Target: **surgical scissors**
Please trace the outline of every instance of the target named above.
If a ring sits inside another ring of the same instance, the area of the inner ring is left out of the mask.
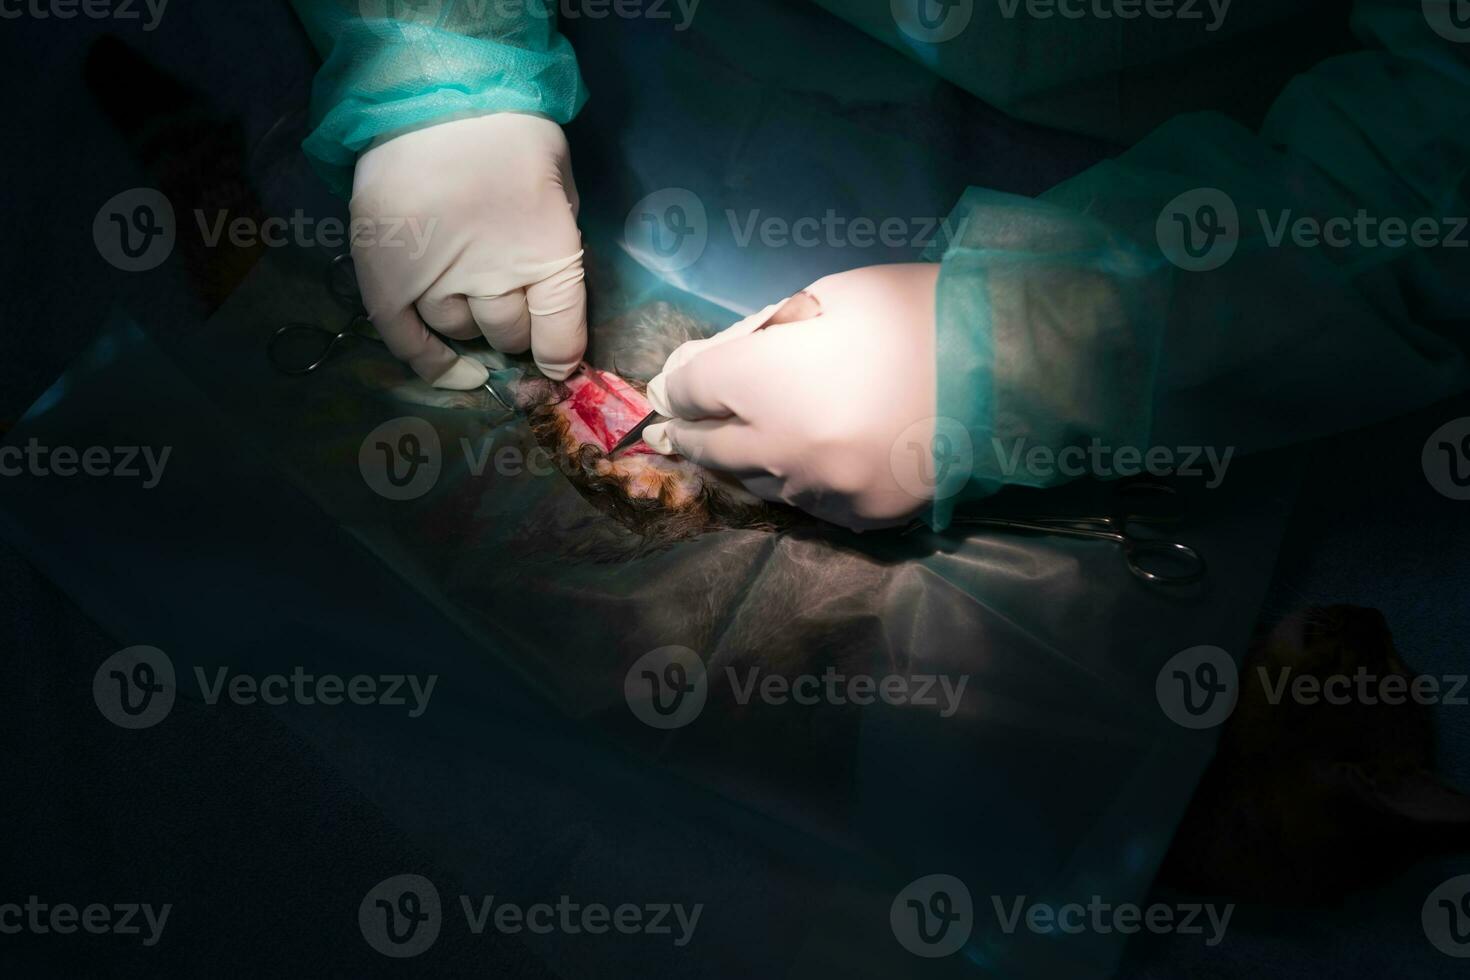
[[[353,314],[347,325],[338,331],[315,324],[297,321],[285,324],[274,331],[267,345],[268,358],[276,369],[289,376],[303,376],[314,372],[331,358],[339,344],[353,338],[383,343],[367,315],[356,288],[355,275],[350,253],[342,253],[334,257],[328,268],[325,283],[332,297]],[[293,347],[304,348],[303,357],[293,358],[286,353]]]
[[[333,258],[327,269],[326,284],[329,293],[352,314],[346,326],[337,331],[315,324],[297,321],[285,324],[274,331],[267,345],[267,358],[277,370],[289,376],[304,376],[313,373],[331,358],[339,345],[354,338],[384,344],[366,312],[357,287],[355,267],[350,253],[344,251]],[[487,380],[482,386],[500,406],[508,411],[515,411]],[[305,345],[304,357],[293,359],[284,352],[288,347]],[[462,353],[457,345],[447,338],[440,338],[457,353]]]
[[[1136,534],[1134,528],[1154,528],[1178,524],[1182,518],[1182,501],[1176,488],[1149,480],[1116,485],[1110,492],[1112,503],[1109,513],[1094,517],[1050,517],[956,516],[954,524],[1108,541],[1120,547],[1129,572],[1150,585],[1177,586],[1192,584],[1204,578],[1208,568],[1204,559],[1193,547],[1166,538]],[[1173,504],[1170,510],[1162,512],[1153,509],[1162,503]]]

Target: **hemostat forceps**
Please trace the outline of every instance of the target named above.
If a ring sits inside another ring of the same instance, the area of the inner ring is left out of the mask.
[[[1173,487],[1161,483],[1143,481],[1117,485],[1110,492],[1112,505],[1106,515],[1091,517],[1046,517],[956,516],[954,524],[1108,541],[1119,545],[1129,572],[1150,585],[1170,586],[1188,585],[1202,580],[1208,570],[1204,559],[1193,547],[1165,538],[1137,534],[1135,528],[1156,528],[1179,523],[1182,517],[1181,498]]]
[[[352,313],[351,319],[339,330],[304,322],[292,322],[283,325],[273,332],[267,346],[268,359],[276,369],[289,376],[304,376],[313,373],[330,359],[341,344],[357,339],[383,344],[368,316],[357,288],[355,271],[350,253],[344,252],[334,257],[328,268],[326,282],[328,290],[337,301]],[[500,406],[510,413],[515,411],[487,381],[482,386]],[[440,336],[441,340],[457,354],[463,353],[452,339]],[[301,350],[300,356],[293,356],[287,352],[294,348]]]

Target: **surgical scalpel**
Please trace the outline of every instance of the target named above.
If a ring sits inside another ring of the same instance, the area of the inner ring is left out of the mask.
[[[669,420],[655,411],[650,413],[644,417],[625,435],[614,444],[606,455],[611,456],[634,445],[642,439],[645,430],[651,425]]]
[[[803,289],[788,299],[771,316],[754,328],[755,331],[763,330],[772,325],[814,318],[821,315],[821,305],[815,297]],[[609,450],[608,455],[610,456],[630,447],[643,438],[644,431],[651,425],[670,420],[656,412],[651,412]]]

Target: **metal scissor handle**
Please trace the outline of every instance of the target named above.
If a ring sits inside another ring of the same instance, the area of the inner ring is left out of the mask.
[[[1137,536],[1128,531],[1124,518],[1057,518],[1017,519],[994,517],[956,517],[955,524],[1104,541],[1117,545],[1122,551],[1125,564],[1134,576],[1151,585],[1182,586],[1200,581],[1206,575],[1207,565],[1202,556],[1190,546],[1174,541]],[[1155,562],[1163,568],[1159,571],[1147,566]],[[1172,573],[1166,569],[1177,565],[1181,570]]]
[[[1114,513],[1109,523],[1116,530],[1130,571],[1146,583],[1174,586],[1193,584],[1204,578],[1208,567],[1204,559],[1193,547],[1160,537],[1135,533],[1134,528],[1153,529],[1179,524],[1183,519],[1183,499],[1176,488],[1168,484],[1144,479],[1122,483],[1113,490]],[[1151,570],[1146,563],[1155,563],[1164,568],[1177,568],[1175,572]],[[1160,502],[1169,505],[1160,511]]]
[[[268,359],[276,369],[289,376],[303,376],[313,373],[330,359],[339,345],[354,338],[384,343],[368,316],[359,291],[352,252],[348,251],[335,255],[326,269],[325,284],[332,297],[354,314],[344,329],[337,331],[304,322],[287,323],[274,331],[267,344]],[[310,337],[310,344],[321,344],[319,353],[305,361],[292,361],[283,351],[283,345],[293,341],[299,345],[303,339]],[[513,415],[517,410],[487,380],[482,386],[501,407]],[[441,339],[458,355],[463,353],[454,341],[446,337]]]
[[[357,314],[342,330],[334,332],[309,323],[297,322],[284,325],[273,333],[267,345],[268,358],[276,369],[289,376],[302,376],[310,374],[319,368],[332,356],[339,344],[353,338],[371,340],[381,342],[370,321],[364,314]],[[306,337],[311,337],[311,344],[322,344],[320,353],[308,361],[292,361],[283,351],[283,343],[294,340],[298,344]]]
[[[1205,577],[1207,570],[1205,559],[1193,548],[1180,542],[1140,538],[1125,533],[1118,536],[1129,571],[1136,577],[1149,584],[1172,586],[1181,586],[1196,583]],[[1156,561],[1166,568],[1171,565],[1179,567],[1178,572],[1154,571],[1144,565],[1151,561]]]

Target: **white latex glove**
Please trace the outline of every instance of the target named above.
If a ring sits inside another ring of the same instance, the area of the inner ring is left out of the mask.
[[[648,388],[649,402],[672,421],[648,427],[644,440],[657,452],[679,455],[735,476],[753,493],[767,500],[787,502],[819,517],[858,530],[901,523],[924,507],[933,494],[912,473],[932,445],[936,407],[935,300],[938,264],[871,266],[823,278],[790,300],[764,309],[711,339],[687,343],[675,350]]]
[[[357,162],[350,208],[354,225],[353,254],[363,300],[371,320],[393,354],[438,388],[471,389],[486,381],[486,367],[470,359],[458,357],[433,331],[461,340],[483,335],[496,349],[510,354],[531,350],[539,368],[557,381],[570,375],[584,355],[587,332],[581,237],[576,224],[578,201],[565,138],[558,124],[536,116],[500,113],[448,122],[404,134],[366,151]]]

